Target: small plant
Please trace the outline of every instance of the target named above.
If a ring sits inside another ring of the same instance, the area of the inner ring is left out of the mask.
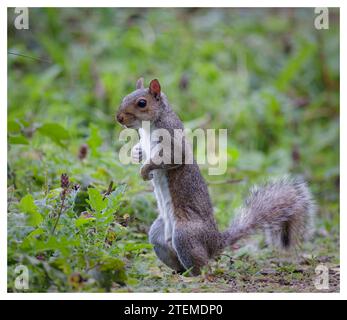
[[[31,284],[34,290],[43,291],[48,290],[53,287],[60,291],[79,290],[91,288],[96,281],[100,287],[107,291],[116,284],[123,287],[129,279],[127,272],[127,259],[134,253],[147,248],[151,248],[151,245],[126,240],[128,229],[124,225],[124,219],[129,219],[129,215],[125,216],[118,213],[122,204],[126,185],[119,185],[112,191],[112,182],[103,196],[99,190],[93,187],[88,188],[85,209],[81,214],[73,209],[80,189],[78,185],[72,187],[68,174],[61,174],[60,189],[52,189],[45,197],[35,200],[31,194],[25,195],[17,206],[18,214],[21,218],[23,231],[18,237],[10,239],[10,259],[27,266],[33,276]],[[14,228],[15,216],[10,217],[10,225]],[[9,281],[9,290],[15,290]],[[10,278],[15,275],[10,273]]]
[[[59,221],[61,215],[63,211],[64,207],[65,200],[68,192],[69,184],[69,179],[67,175],[68,174],[62,174],[61,177],[61,185],[62,191],[60,195],[61,200],[61,204],[60,206],[58,215],[52,231],[53,234]]]

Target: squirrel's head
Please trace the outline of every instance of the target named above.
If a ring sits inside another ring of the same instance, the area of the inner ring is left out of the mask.
[[[150,82],[149,88],[144,88],[143,78],[140,78],[136,84],[136,90],[131,93],[124,98],[119,108],[116,116],[116,120],[122,125],[126,126],[128,128],[132,128],[137,129],[141,127],[142,121],[153,121],[157,119],[161,111],[162,106],[161,105],[162,96],[161,93],[161,87],[159,82],[156,78]]]

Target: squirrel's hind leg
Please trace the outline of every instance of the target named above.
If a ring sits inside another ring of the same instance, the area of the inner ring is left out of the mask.
[[[165,225],[163,219],[160,217],[158,217],[151,226],[149,233],[149,242],[154,245],[154,250],[159,259],[168,266],[172,269],[178,272],[183,272],[185,269],[180,262],[174,249],[169,244],[165,239]]]
[[[173,234],[173,246],[177,253],[179,259],[182,264],[186,270],[190,270],[191,274],[195,276],[201,274],[201,268],[208,264],[209,258],[208,252],[206,247],[201,239],[200,240],[199,234],[194,234],[194,228],[186,229],[187,226],[183,227],[175,227]],[[203,230],[200,231],[204,232]]]

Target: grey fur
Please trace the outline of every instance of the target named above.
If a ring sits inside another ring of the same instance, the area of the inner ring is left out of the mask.
[[[176,252],[173,247],[166,243],[163,230],[164,230],[164,223],[161,217],[158,217],[153,223],[149,231],[149,242],[154,245],[154,249],[156,254],[161,261],[171,268],[175,270],[180,272],[184,271],[184,267],[183,267],[178,259]]]
[[[258,230],[265,230],[268,243],[283,249],[289,249],[294,248],[302,242],[310,233],[312,229],[313,219],[315,208],[314,202],[311,194],[304,180],[299,178],[284,177],[278,180],[268,182],[261,187],[252,187],[250,194],[246,200],[243,207],[239,209],[237,214],[229,229],[222,234],[226,245],[230,245]]]
[[[172,163],[158,165],[150,161],[141,167],[141,174],[144,180],[151,179],[153,170],[164,170],[166,176],[173,207],[173,216],[169,223],[173,226],[172,238],[165,240],[165,230],[164,221],[159,217],[152,225],[149,234],[149,238],[159,259],[175,271],[190,270],[193,275],[199,274],[201,267],[207,264],[209,260],[219,254],[227,247],[259,230],[264,230],[267,235],[268,242],[282,248],[288,249],[296,247],[305,237],[309,232],[314,213],[314,202],[305,182],[301,179],[288,177],[267,183],[261,187],[253,187],[243,207],[239,209],[237,214],[229,229],[223,232],[218,231],[207,186],[196,163],[179,165]],[[173,135],[173,129],[183,129],[182,123],[169,104],[167,98],[162,92],[153,96],[149,89],[142,88],[140,79],[138,83],[138,89],[124,98],[117,114],[117,120],[121,119],[123,124],[130,127],[137,128],[142,120],[149,120],[157,128],[165,128]],[[149,106],[146,112],[137,109],[136,102],[139,97],[147,99]]]

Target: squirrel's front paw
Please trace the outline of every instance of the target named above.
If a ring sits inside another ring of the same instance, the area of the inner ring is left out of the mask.
[[[151,180],[153,177],[153,173],[152,173],[149,165],[145,165],[141,167],[141,169],[140,173],[144,181]]]
[[[132,161],[135,163],[141,163],[143,159],[143,152],[141,146],[138,144],[132,148],[131,153]]]

